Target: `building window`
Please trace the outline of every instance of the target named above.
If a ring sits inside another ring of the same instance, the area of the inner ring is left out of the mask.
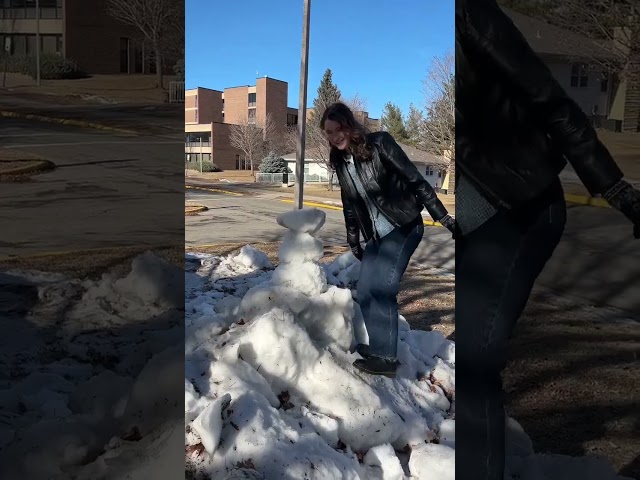
[[[293,114],[287,114],[287,126],[292,126],[297,125],[298,121],[297,123],[298,116]]]
[[[256,106],[256,93],[249,93],[248,96],[248,103],[249,107],[254,106]]]
[[[0,19],[36,19],[36,4],[35,0],[0,0]],[[40,18],[47,19],[59,19],[63,18],[62,11],[62,4],[63,0],[40,0]]]
[[[573,64],[571,70],[571,87],[584,88],[588,86],[588,72],[586,66],[583,64]]]
[[[211,132],[192,132],[185,135],[185,140],[186,146],[193,147],[199,147],[202,142],[202,146],[211,146]]]
[[[248,110],[248,123],[251,124],[255,124],[256,122],[256,109],[254,108]]]
[[[236,170],[240,170],[240,155],[235,155],[235,160]]]
[[[600,82],[600,91],[603,92],[607,92],[608,90],[609,80],[609,76],[607,72],[605,71],[606,72],[602,72],[602,74]]]
[[[427,175],[429,176],[433,176],[434,174],[433,168],[431,167],[427,167],[426,172]]]
[[[15,34],[2,36],[2,44],[0,47],[4,49],[5,43],[7,38],[11,43],[9,51],[10,55],[17,55],[36,56],[36,50],[37,38],[35,34]],[[62,54],[62,35],[53,35],[45,34],[40,36],[40,51],[44,54]]]

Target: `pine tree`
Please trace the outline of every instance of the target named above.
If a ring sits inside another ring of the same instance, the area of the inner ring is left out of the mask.
[[[418,147],[423,140],[424,117],[421,111],[411,102],[406,124],[406,132],[409,144]]]
[[[327,69],[325,72],[317,91],[317,95],[313,102],[314,107],[314,111],[312,115],[312,119],[313,123],[319,123],[325,109],[330,105],[341,100],[341,93],[337,86],[333,82],[331,69]]]
[[[405,127],[404,120],[400,108],[396,105],[390,102],[385,105],[381,121],[382,130],[386,131],[392,135],[397,142],[406,142],[408,139],[407,131]]]
[[[287,162],[281,157],[277,155],[273,152],[270,152],[267,157],[263,159],[259,167],[259,171],[262,173],[290,173]]]

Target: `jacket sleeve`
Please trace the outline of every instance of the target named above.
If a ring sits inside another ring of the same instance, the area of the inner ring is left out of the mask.
[[[598,139],[595,130],[581,108],[566,93],[540,58],[535,54],[522,34],[494,0],[457,0],[456,5],[456,29],[464,40],[464,46],[490,69],[500,73],[513,87],[530,100],[532,109],[542,121],[544,129],[572,166],[583,183],[592,195],[601,194],[622,178],[623,174],[606,148]]]
[[[437,196],[433,188],[421,174],[413,163],[406,155],[402,149],[388,132],[381,132],[382,138],[380,144],[383,156],[405,179],[408,183],[421,204],[425,206],[428,212],[434,220],[439,221],[449,213]]]
[[[351,248],[359,246],[360,242],[360,232],[354,206],[351,201],[347,196],[344,188],[341,188],[341,196],[347,234],[347,242]]]

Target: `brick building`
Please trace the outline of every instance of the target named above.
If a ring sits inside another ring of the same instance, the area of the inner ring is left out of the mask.
[[[256,85],[229,87],[223,91],[200,87],[185,91],[185,162],[198,169],[201,155],[204,162],[211,162],[223,170],[250,169],[250,165],[242,151],[230,146],[231,124],[263,125],[270,114],[276,128],[283,130],[288,126],[297,124],[298,110],[287,106],[288,84],[283,81],[267,77],[256,78]]]
[[[212,163],[224,170],[250,169],[250,165],[242,151],[230,146],[231,124],[264,125],[267,115],[271,116],[276,128],[283,130],[288,126],[298,125],[298,108],[287,107],[288,89],[287,82],[267,77],[256,78],[256,85],[239,86],[226,88],[222,91],[200,87],[185,91],[185,165],[198,169],[201,158],[204,163]],[[358,112],[361,121],[365,121],[369,127],[375,130],[379,129],[379,120],[369,118],[367,112]],[[314,109],[307,109],[308,114]]]
[[[42,54],[58,54],[75,61],[81,70],[91,74],[110,74],[155,73],[155,64],[150,54],[150,49],[134,40],[138,35],[137,30],[118,22],[107,13],[105,0],[40,0],[40,46]],[[8,48],[10,55],[36,56],[36,15],[35,0],[0,0],[0,40],[4,49]],[[171,71],[176,59],[167,61],[167,72]]]

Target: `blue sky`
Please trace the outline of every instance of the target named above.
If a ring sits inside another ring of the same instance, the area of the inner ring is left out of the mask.
[[[423,102],[422,84],[432,57],[442,55],[454,48],[454,0],[311,0],[308,88],[308,106],[311,106],[324,71],[331,67],[334,82],[346,98],[356,94],[365,99],[370,117],[379,118],[385,103],[390,101],[400,106],[405,115],[412,101],[418,105]],[[255,84],[256,77],[267,76],[288,82],[288,106],[298,108],[303,0],[186,0],[186,88],[204,87],[222,90],[227,87]]]

